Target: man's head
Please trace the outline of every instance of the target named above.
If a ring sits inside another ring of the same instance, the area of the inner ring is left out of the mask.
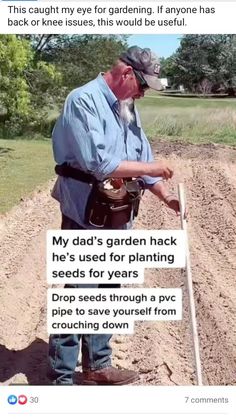
[[[121,55],[118,61],[113,68],[109,72],[105,74],[105,78],[111,89],[119,100],[124,100],[132,98],[137,99],[143,97],[146,89],[151,88],[158,90],[162,90],[163,88],[158,78],[160,67],[159,58],[148,48],[143,49],[136,46],[133,46]]]
[[[125,52],[120,56],[120,60],[127,64],[131,66],[135,75],[142,85],[146,88],[151,88],[155,90],[163,90],[163,86],[158,78],[160,73],[160,63],[159,59],[156,54],[152,52],[148,47],[143,49],[137,46],[132,46]]]

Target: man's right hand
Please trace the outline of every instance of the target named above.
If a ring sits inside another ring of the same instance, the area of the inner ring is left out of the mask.
[[[156,162],[149,163],[150,167],[150,172],[147,174],[153,177],[162,177],[162,178],[167,180],[173,177],[173,170],[167,162],[163,161],[154,161]]]

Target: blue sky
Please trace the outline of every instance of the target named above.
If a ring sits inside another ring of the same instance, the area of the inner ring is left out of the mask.
[[[168,57],[173,54],[180,44],[180,40],[182,35],[129,35],[128,42],[129,46],[137,45],[143,48],[147,47],[151,49],[160,57]]]

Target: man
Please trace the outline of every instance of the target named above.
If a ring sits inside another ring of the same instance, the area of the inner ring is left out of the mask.
[[[103,74],[99,74],[96,79],[70,93],[65,102],[63,110],[55,126],[53,133],[53,146],[55,161],[60,165],[66,164],[101,181],[105,179],[142,178],[146,187],[170,208],[179,213],[179,203],[177,198],[168,192],[166,184],[163,180],[167,180],[172,177],[173,171],[167,163],[153,160],[150,146],[141,127],[139,116],[133,102],[143,97],[146,89],[151,88],[161,91],[162,87],[158,78],[160,67],[158,58],[148,49],[144,49],[134,46],[123,53],[111,70]],[[49,349],[50,377],[54,384],[73,384],[73,375],[78,357],[80,339],[81,341],[83,377],[83,384],[123,385],[137,380],[138,376],[134,371],[116,369],[111,366],[111,348],[109,344],[111,335],[90,334],[92,335],[54,335],[50,336]],[[91,184],[87,181],[75,179],[72,174],[62,172],[58,178],[53,191],[52,196],[60,202],[62,217],[62,229],[92,229],[97,228],[86,219],[86,208],[91,191]],[[129,221],[117,228],[124,229],[130,228],[132,216]],[[83,285],[70,285],[70,287],[83,287]],[[101,285],[89,285],[95,287],[105,286]]]

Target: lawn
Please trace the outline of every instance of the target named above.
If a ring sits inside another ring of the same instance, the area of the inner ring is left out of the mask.
[[[0,140],[0,213],[4,213],[7,211],[13,206],[19,203],[21,198],[23,198],[33,192],[36,186],[39,186],[47,181],[54,176],[54,165],[52,157],[50,141],[44,140],[31,141],[17,140]]]
[[[188,98],[176,98],[146,94],[148,95],[136,103],[138,107],[144,129],[149,139],[159,138],[170,141],[178,140],[196,143],[207,143],[212,142],[232,145],[236,143],[236,100],[232,99],[210,99]],[[13,206],[19,203],[21,198],[29,195],[34,191],[36,187],[42,185],[54,176],[54,164],[52,156],[51,145],[50,140],[6,140],[0,139],[0,213],[5,213]]]
[[[191,98],[172,98],[163,96],[151,95],[147,92],[146,96],[141,100],[136,102],[139,110],[143,126],[149,139],[158,138],[166,139],[172,141],[179,140],[196,143],[210,143],[208,142],[227,144],[231,145],[236,143],[236,99],[213,99]]]

